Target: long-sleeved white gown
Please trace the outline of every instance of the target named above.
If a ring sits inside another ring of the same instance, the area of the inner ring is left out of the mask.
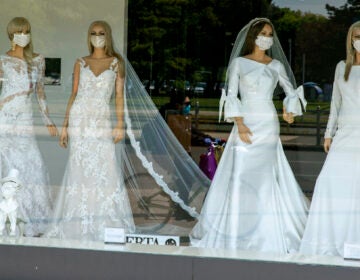
[[[26,61],[18,58],[3,54],[0,58],[0,76],[2,84],[0,99],[0,173],[1,177],[5,177],[8,173],[10,169],[14,168],[19,171],[19,178],[22,182],[22,187],[19,192],[17,199],[20,205],[20,210],[23,220],[26,221],[24,234],[30,236],[38,235],[44,232],[47,225],[48,219],[51,215],[51,200],[48,174],[36,141],[33,120],[33,112],[31,96],[35,90],[44,123],[47,125],[53,124],[48,115],[43,83],[45,67],[45,60],[43,56],[39,55],[33,58],[32,66],[29,71]]]
[[[298,249],[307,218],[308,202],[298,185],[283,151],[279,136],[279,127],[278,116],[272,100],[275,87],[279,81],[287,96],[283,102],[288,112],[292,112],[296,115],[302,114],[299,97],[303,98],[303,88],[294,89],[290,83],[282,63],[274,59],[268,64],[264,64],[242,57],[238,57],[231,63],[229,71],[229,84],[227,96],[225,102],[225,119],[230,120],[235,117],[244,117],[244,123],[252,132],[251,140],[253,144],[246,144],[240,140],[237,127],[235,123],[203,206],[199,220],[190,235],[192,245],[200,247],[227,248],[285,253],[298,251]],[[237,97],[240,91],[241,100]]]
[[[332,144],[322,169],[317,179],[305,231],[299,252],[308,255],[338,255],[343,256],[345,243],[360,245],[360,177],[360,136],[360,66],[354,65],[352,66],[348,81],[344,81],[345,62],[341,60],[336,67],[330,113],[326,131],[325,138],[332,138]]]

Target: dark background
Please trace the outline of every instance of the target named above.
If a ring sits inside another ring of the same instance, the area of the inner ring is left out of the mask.
[[[160,87],[164,80],[189,81],[193,85],[197,82],[203,81],[208,83],[209,89],[205,93],[210,97],[218,97],[218,92],[213,90],[213,85],[224,80],[224,75],[233,44],[240,29],[254,17],[267,17],[273,22],[285,53],[290,61],[298,84],[310,81],[322,84],[332,82],[336,64],[346,57],[345,46],[347,31],[351,24],[360,19],[360,0],[349,0],[345,5],[338,8],[326,5],[328,17],[278,7],[269,0],[153,0],[129,0],[128,15],[128,56],[141,80],[155,80],[156,87]]]

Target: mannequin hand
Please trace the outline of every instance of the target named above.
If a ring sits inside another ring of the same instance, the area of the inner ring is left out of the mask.
[[[65,127],[63,127],[60,137],[59,141],[59,145],[63,148],[67,148],[68,140],[68,135],[67,128]]]
[[[112,132],[113,140],[115,144],[122,140],[124,137],[124,130],[123,128],[115,127]]]
[[[58,136],[58,131],[55,125],[53,124],[51,125],[47,125],[48,133],[49,131],[50,136],[54,136],[52,137]]]
[[[253,135],[251,131],[246,125],[242,124],[238,124],[238,131],[240,139],[245,143],[250,144],[252,143],[249,137]]]
[[[332,138],[325,138],[324,141],[324,145],[323,143],[324,149],[324,150],[327,154],[329,151],[331,146],[332,140]]]
[[[290,113],[286,112],[286,108],[284,106],[283,111],[283,118],[287,123],[292,124],[294,122],[294,118],[293,113],[289,112]]]

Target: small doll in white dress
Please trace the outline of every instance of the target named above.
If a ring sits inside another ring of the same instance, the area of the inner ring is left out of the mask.
[[[19,171],[15,169],[11,169],[7,177],[0,180],[1,185],[0,190],[1,195],[0,206],[0,235],[3,235],[6,224],[9,219],[10,225],[10,236],[15,236],[16,232],[17,220],[19,216],[19,204],[16,197],[17,194],[22,185],[18,178]]]

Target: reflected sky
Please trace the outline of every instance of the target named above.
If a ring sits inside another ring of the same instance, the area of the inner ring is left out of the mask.
[[[339,7],[343,5],[348,1],[344,0],[273,0],[273,4],[277,5],[279,7],[284,8],[282,7],[287,7],[293,10],[300,10],[303,12],[311,12],[317,14],[321,14],[325,16],[327,16],[327,12],[324,5],[328,4],[332,6]]]

